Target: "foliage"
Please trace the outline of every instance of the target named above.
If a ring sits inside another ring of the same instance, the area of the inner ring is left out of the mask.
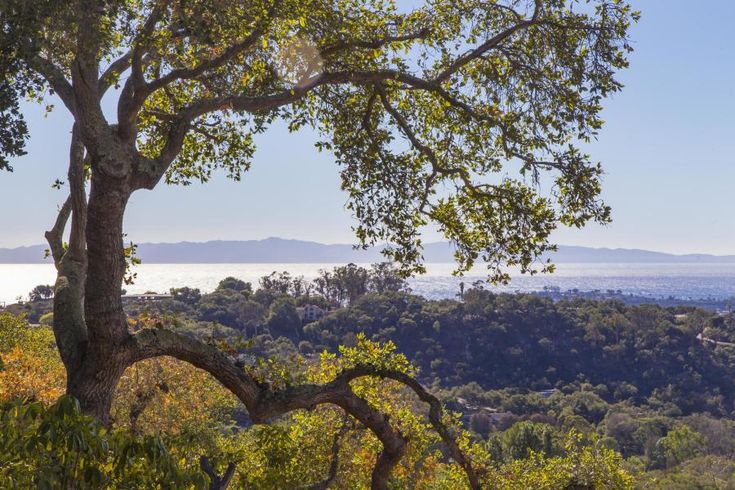
[[[477,383],[486,390],[516,387],[528,391],[560,389],[567,385],[590,384],[590,389],[581,391],[564,409],[569,416],[579,415],[596,424],[605,416],[607,402],[620,401],[649,404],[657,410],[687,414],[698,410],[727,416],[734,408],[735,355],[731,349],[710,346],[696,339],[702,325],[678,324],[674,310],[651,305],[627,306],[621,303],[568,300],[558,302],[532,295],[510,295],[472,289],[465,292],[464,301],[430,301],[405,293],[367,294],[345,308],[335,311],[316,322],[304,326],[303,337],[317,349],[335,350],[338,345],[351,345],[356,333],[363,332],[369,339],[392,342],[420,369],[423,379],[447,387]],[[525,414],[523,408],[509,405],[497,408],[511,408]],[[538,403],[545,403],[539,395]]]
[[[95,176],[108,164],[97,150],[108,136],[130,151],[117,159],[141,162],[126,169],[142,187],[153,187],[163,178],[177,185],[209,180],[217,169],[237,180],[250,168],[255,151],[255,136],[280,119],[293,131],[308,125],[321,134],[316,148],[331,151],[340,167],[342,184],[349,197],[348,206],[358,220],[355,233],[362,246],[387,242],[386,254],[400,264],[403,273],[422,269],[420,227],[432,222],[457,246],[456,259],[462,272],[484,258],[492,279],[508,279],[504,265],[518,265],[526,271],[549,270],[548,264],[537,267],[534,260],[550,248],[549,234],[560,223],[571,226],[609,221],[609,208],[599,200],[601,167],[579,148],[599,134],[603,100],[623,88],[616,73],[628,66],[629,28],[640,16],[623,0],[425,1],[408,10],[386,1],[269,1],[199,0],[181,3],[138,0],[112,2],[64,1],[62,5],[20,0],[1,0],[3,67],[0,116],[9,123],[0,137],[2,155],[19,155],[27,133],[16,102],[26,95],[42,101],[46,92],[57,93],[84,131],[85,144],[94,154],[89,166]],[[117,124],[112,132],[99,102],[110,87],[118,87]],[[74,71],[81,62],[94,81],[82,86]],[[81,100],[88,108],[74,111]]]
[[[653,471],[641,476],[636,483],[636,488],[640,489],[653,488],[671,490],[712,489],[723,490],[735,487],[735,460],[718,456],[705,456],[686,461],[682,464],[669,469],[658,471]]]
[[[182,287],[184,288],[172,288],[169,293],[172,295],[174,300],[179,301],[183,303],[191,306],[196,304],[200,301],[201,297],[201,291],[196,288]]]
[[[117,427],[124,428],[135,434],[153,434],[163,432],[172,437],[184,433],[207,433],[213,430],[229,427],[234,423],[232,417],[240,405],[235,397],[206,373],[180,361],[166,357],[158,359],[145,361],[137,364],[127,370],[118,387],[112,412],[112,417]]]
[[[29,300],[32,302],[49,299],[53,297],[54,293],[53,287],[49,285],[37,285],[29,294]]]
[[[216,290],[230,290],[239,292],[245,295],[249,295],[252,291],[252,286],[248,283],[233,277],[227,277],[219,282]]]
[[[7,313],[0,313],[0,403],[18,397],[51,403],[64,393],[65,383],[65,374],[50,329],[43,327],[29,328],[25,320]]]
[[[313,284],[315,292],[333,304],[341,305],[352,303],[369,292],[376,292],[380,293],[392,291],[407,291],[407,286],[405,281],[392,263],[386,262],[373,264],[370,270],[352,263],[342,266],[337,266],[330,271],[321,269]]]
[[[158,481],[153,473],[162,464],[192,482],[205,478],[196,464],[200,455],[209,455],[220,473],[230,461],[237,465],[233,487],[286,488],[330,478],[332,462],[337,461],[332,485],[347,488],[368,488],[372,466],[381,446],[373,435],[336,408],[326,406],[287,415],[267,426],[251,426],[233,397],[206,374],[179,361],[165,358],[138,364],[126,372],[115,399],[112,433],[78,427],[58,411],[48,416],[62,419],[51,423],[70,433],[84,433],[90,445],[107,445],[111,460],[97,454],[100,472],[85,469],[92,463],[80,458],[80,467],[50,468],[57,476],[85,470],[92,479],[120,488]],[[624,403],[612,406],[598,396],[606,391],[590,385],[568,386],[546,398],[536,394],[515,394],[458,388],[450,398],[461,396],[474,403],[484,403],[528,418],[505,428],[491,426],[488,440],[479,444],[461,429],[459,413],[444,420],[460,434],[461,443],[481,473],[484,484],[490,488],[630,488],[633,478],[654,488],[687,488],[682,482],[705,482],[727,470],[726,457],[732,454],[730,442],[735,435],[735,426],[701,415],[678,419],[649,415],[644,417]],[[352,381],[353,389],[372,405],[385,412],[409,440],[407,451],[392,477],[396,487],[437,488],[465,488],[465,475],[442,454],[438,436],[427,423],[425,406],[400,383],[369,377]],[[343,373],[365,365],[377,370],[389,369],[415,376],[419,374],[392,342],[378,343],[359,333],[350,347],[341,347],[338,353],[324,353],[312,363],[291,363],[282,353],[280,341],[272,340],[269,355],[254,373],[256,378],[286,387],[305,382],[326,383]],[[44,381],[44,386],[63,386],[63,369],[53,350],[52,334],[45,328],[29,328],[23,319],[4,314],[0,329],[3,349],[9,353],[21,343],[27,350],[17,355],[45,357],[58,379]],[[659,449],[670,469],[645,473],[642,468],[629,472],[611,445],[622,448],[632,464],[638,454],[648,458],[653,469]],[[20,478],[40,478],[47,473],[34,471],[35,465],[47,464],[42,458],[69,450],[53,443],[50,449],[26,460],[25,470],[14,467]],[[604,416],[595,431],[596,416],[586,423],[588,435],[568,434],[567,424],[601,410],[595,405],[602,404]],[[131,444],[139,456],[113,471],[116,452]],[[10,398],[22,396],[35,379],[18,377]],[[8,460],[20,460],[16,442]],[[140,320],[148,323],[160,321],[151,315]],[[42,413],[41,405],[11,403],[7,406],[37,406]],[[33,426],[19,438],[32,437]],[[38,399],[50,404],[52,395]],[[468,407],[449,404],[467,413]],[[11,422],[20,428],[26,423]]]
[[[566,456],[547,457],[539,453],[531,453],[531,457],[515,461],[503,467],[489,479],[489,487],[506,490],[531,488],[538,489],[585,488],[616,490],[632,489],[634,480],[632,476],[623,469],[620,455],[602,446],[596,440],[587,441],[579,434],[571,432],[564,444]]]
[[[666,436],[660,439],[657,443],[666,461],[666,466],[669,467],[675,466],[687,460],[692,459],[703,454],[705,449],[705,441],[702,435],[698,433],[690,427],[682,424],[674,427]]]
[[[298,338],[301,325],[301,321],[296,309],[295,303],[293,299],[287,296],[278,298],[271,304],[270,313],[267,320],[267,325],[269,330],[274,337],[283,336],[285,337]]]
[[[3,462],[0,466],[0,486],[7,488],[73,489],[123,488],[202,487],[206,482],[204,475],[196,469],[183,466],[169,454],[159,437],[131,438],[126,432],[117,430],[109,432],[92,419],[81,414],[78,405],[73,399],[63,396],[53,405],[46,407],[39,402],[31,403],[16,401],[4,403],[0,408],[0,448]]]
[[[38,36],[43,25],[49,21],[53,11],[52,7],[54,2],[50,0],[41,0],[33,3],[23,2],[0,2],[0,23],[3,27],[0,31],[0,170],[12,170],[9,158],[25,155],[25,143],[29,136],[28,128],[20,108],[20,101],[27,97],[33,98],[42,89],[44,84],[40,76],[26,69],[23,59],[35,55],[39,48],[25,43],[25,39]]]
[[[535,453],[545,456],[553,456],[563,454],[559,431],[551,425],[522,421],[513,425],[508,429],[498,434],[486,443],[493,454],[496,461],[512,461],[520,459],[525,459]]]

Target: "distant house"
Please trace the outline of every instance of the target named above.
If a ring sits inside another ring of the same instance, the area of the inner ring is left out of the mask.
[[[143,294],[138,294],[126,295],[122,296],[122,300],[126,302],[136,301],[145,302],[156,302],[167,299],[171,299],[174,297],[169,294],[147,293]]]
[[[301,307],[297,307],[297,312],[302,322],[307,323],[319,320],[321,318],[326,315],[328,311],[316,305],[308,304]]]
[[[459,397],[455,400],[460,405],[463,416],[463,421],[468,424],[472,415],[480,415],[485,417],[493,430],[504,430],[514,423],[519,418],[511,412],[502,412],[494,408],[490,407],[476,405],[463,398]]]

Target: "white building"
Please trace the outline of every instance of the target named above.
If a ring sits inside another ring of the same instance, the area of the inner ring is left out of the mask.
[[[297,307],[297,313],[300,317],[301,321],[306,323],[311,322],[318,320],[324,316],[328,313],[328,311],[316,305],[307,304],[302,307]]]

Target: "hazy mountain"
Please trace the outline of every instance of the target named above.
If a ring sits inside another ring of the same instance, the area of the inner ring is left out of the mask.
[[[595,248],[563,245],[558,247],[558,252],[548,256],[555,262],[560,263],[735,263],[735,255],[728,255],[724,256],[703,254],[686,254],[680,255],[636,249],[608,248]]]
[[[212,241],[200,243],[187,242],[171,243],[145,243],[138,245],[137,254],[144,263],[337,263],[358,262],[367,263],[381,261],[380,247],[357,251],[349,244],[326,245],[314,242],[276,238],[261,240],[235,241]],[[618,249],[559,246],[559,250],[549,257],[556,263],[735,263],[735,256],[718,256],[702,254],[677,255],[634,249]],[[0,248],[0,263],[41,263],[49,260],[44,258],[45,245],[6,249]],[[446,241],[426,244],[424,255],[426,262],[452,262],[452,248]]]
[[[37,263],[46,262],[44,259],[45,252],[44,252],[47,247],[40,245],[35,246],[30,246],[14,248],[0,248],[0,263]],[[49,258],[48,262],[51,262]]]

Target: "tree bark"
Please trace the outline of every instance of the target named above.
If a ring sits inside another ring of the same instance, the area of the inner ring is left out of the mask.
[[[127,179],[108,176],[93,167],[92,179],[87,212],[86,237],[88,265],[85,288],[85,318],[89,334],[90,342],[101,347],[108,346],[113,349],[124,342],[129,335],[121,297],[122,285],[126,270],[123,240],[123,217],[130,194]]]
[[[111,358],[106,355],[107,349],[88,349],[83,362],[78,370],[71,372],[67,372],[67,394],[71,395],[77,399],[83,412],[96,418],[105,426],[110,426],[110,411],[116,389],[122,375],[129,364],[118,355]]]
[[[442,424],[439,403],[411,378],[399,373],[377,371],[369,367],[349,370],[323,386],[309,384],[280,389],[261,384],[221,351],[196,340],[165,329],[146,329],[133,334],[128,329],[121,297],[122,284],[126,270],[122,230],[124,211],[131,192],[128,180],[111,176],[93,168],[91,190],[86,209],[74,209],[75,218],[84,217],[86,249],[79,244],[78,228],[75,244],[56,261],[59,273],[56,288],[54,329],[67,371],[67,393],[78,399],[84,412],[95,417],[106,425],[110,425],[110,411],[116,388],[125,369],[139,361],[160,356],[172,356],[207,371],[241,400],[255,423],[267,423],[274,418],[295,410],[312,408],[321,404],[335,404],[371,431],[382,442],[382,450],[378,456],[371,476],[371,487],[376,490],[388,489],[392,471],[404,455],[407,444],[405,437],[390,424],[389,417],[355,394],[350,385],[351,381],[362,376],[379,376],[393,379],[409,386],[431,407],[431,420],[448,446],[451,454],[464,468],[474,489],[477,481],[470,466],[459,451],[450,433]],[[59,241],[69,211],[63,209],[57,224],[48,236],[54,250],[63,251]]]
[[[67,366],[67,392],[78,399],[83,410],[99,419],[104,424],[109,424],[109,414],[116,387],[124,371],[131,363],[129,350],[125,347],[130,337],[121,297],[123,280],[126,270],[123,240],[123,217],[130,194],[128,179],[108,176],[101,167],[93,163],[90,193],[85,211],[83,232],[86,249],[77,246],[75,251],[84,256],[83,278],[81,272],[73,277],[80,287],[69,287],[69,298],[63,298],[64,309],[59,308],[60,313],[68,310],[69,315],[59,316],[66,334],[75,321],[83,322],[85,336],[82,343],[78,342],[73,364]],[[77,310],[83,303],[83,313]],[[73,259],[75,254],[70,254],[69,260]]]
[[[133,335],[135,361],[167,355],[189,363],[208,372],[241,400],[246,407],[254,423],[267,423],[274,418],[299,409],[309,410],[320,404],[330,404],[338,406],[368,429],[381,441],[383,448],[378,457],[371,476],[371,488],[375,490],[388,489],[392,469],[398,464],[405,453],[407,442],[404,436],[390,424],[388,416],[375,409],[364,399],[356,395],[350,386],[350,382],[361,377],[373,376],[397,381],[412,390],[420,400],[429,405],[429,421],[444,443],[450,456],[462,467],[473,490],[481,488],[480,480],[469,459],[463,454],[456,441],[456,436],[444,421],[444,413],[439,400],[427,391],[412,377],[404,373],[367,366],[360,366],[344,371],[332,381],[323,385],[305,384],[277,390],[258,383],[231,359],[216,348],[166,329],[144,329]]]
[[[83,309],[84,287],[86,276],[86,266],[85,233],[87,204],[84,173],[85,149],[80,137],[78,125],[73,125],[70,149],[68,179],[71,193],[60,210],[53,228],[47,232],[46,236],[57,271],[54,299],[54,314],[53,329],[60,355],[67,372],[67,382],[74,378],[74,374],[81,369],[86,352],[88,338]],[[70,217],[72,222],[68,249],[63,244],[64,230]]]

